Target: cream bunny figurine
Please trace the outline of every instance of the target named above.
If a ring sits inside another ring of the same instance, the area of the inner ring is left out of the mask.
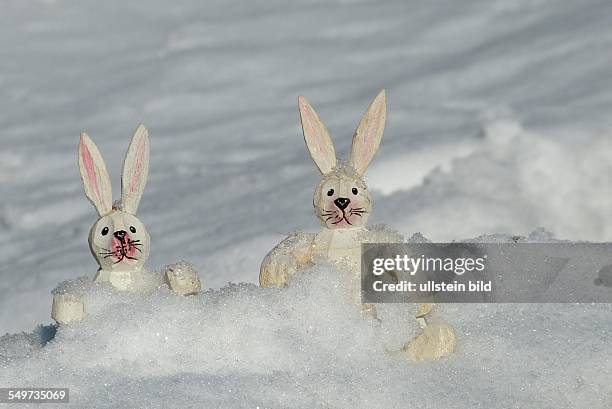
[[[89,238],[90,249],[100,267],[94,279],[95,283],[109,283],[118,291],[141,291],[139,278],[144,272],[143,267],[150,251],[150,237],[143,223],[135,216],[147,181],[149,162],[149,141],[148,132],[144,125],[139,125],[134,134],[125,158],[122,173],[122,199],[113,204],[110,179],[103,159],[98,148],[87,134],[81,133],[78,155],[78,162],[86,196],[97,210],[99,218],[90,231]],[[81,320],[85,313],[84,305],[75,295],[55,293],[53,299],[52,318],[59,323],[67,323]],[[165,281],[175,293],[183,295],[198,293],[201,289],[201,284],[196,272],[185,273],[180,269],[167,269],[165,276]]]
[[[323,176],[315,191],[313,202],[316,214],[324,228],[318,234],[300,233],[290,236],[274,248],[263,260],[260,272],[260,286],[275,286],[283,287],[292,275],[312,264],[314,260],[321,257],[327,260],[349,266],[355,273],[355,288],[359,284],[361,255],[361,243],[367,242],[376,243],[387,242],[389,238],[365,227],[368,217],[372,210],[372,198],[363,179],[364,173],[379,147],[386,122],[386,93],[383,89],[374,100],[362,118],[354,135],[350,163],[338,162],[329,132],[305,97],[300,96],[298,102],[305,142],[312,158]],[[413,361],[440,358],[453,352],[456,344],[456,337],[453,329],[447,325],[426,323],[425,316],[432,308],[432,304],[420,304],[416,317],[424,328],[422,333],[402,349],[401,354]],[[403,238],[398,235],[393,242],[403,242]]]

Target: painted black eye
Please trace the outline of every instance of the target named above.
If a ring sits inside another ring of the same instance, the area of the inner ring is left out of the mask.
[[[136,228],[134,226],[130,226],[130,232],[134,234],[135,232],[136,234]]]
[[[358,193],[358,189],[356,188],[352,188],[352,191],[353,195],[357,195]]]
[[[104,227],[101,232],[102,235],[105,236],[109,233],[109,229],[108,227]]]
[[[333,196],[334,192],[334,189],[329,189],[327,193],[328,196]]]

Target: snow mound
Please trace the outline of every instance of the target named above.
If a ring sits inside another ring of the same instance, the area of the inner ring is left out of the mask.
[[[606,176],[612,173],[612,140],[608,132],[590,133],[568,129],[539,131],[524,129],[519,121],[508,114],[487,114],[482,120],[479,142],[470,154],[453,158],[447,167],[439,167],[432,170],[417,187],[407,185],[403,191],[398,190],[376,201],[374,219],[383,215],[402,231],[425,231],[433,240],[440,242],[487,233],[513,232],[525,235],[538,225],[553,231],[557,236],[574,240],[607,241],[612,240],[612,229],[606,221],[608,209],[612,208],[611,186]]]
[[[414,317],[414,304],[377,304],[375,315],[355,304],[350,272],[320,263],[294,277],[287,288],[261,288],[251,284],[235,284],[189,297],[175,296],[164,285],[144,294],[114,292],[110,286],[75,280],[68,285],[79,288],[88,308],[87,318],[78,324],[58,327],[40,327],[30,334],[6,335],[0,339],[0,384],[8,386],[40,385],[70,388],[71,407],[190,408],[201,407],[250,408],[312,408],[403,408],[407,407],[440,408],[509,407],[608,408],[612,398],[609,387],[612,376],[612,306],[607,304],[591,305],[481,305],[437,305],[431,320],[453,324],[459,337],[458,352],[448,359],[416,365],[405,362],[395,353],[420,331]],[[410,241],[424,242],[427,238],[416,234]],[[500,235],[489,240],[507,241],[513,239]]]

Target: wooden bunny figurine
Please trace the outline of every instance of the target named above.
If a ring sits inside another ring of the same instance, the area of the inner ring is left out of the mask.
[[[372,210],[372,198],[363,179],[364,173],[379,147],[386,122],[386,93],[383,89],[374,100],[362,118],[354,135],[350,163],[338,162],[329,132],[305,97],[300,96],[298,102],[305,142],[313,160],[322,174],[322,178],[315,191],[313,201],[315,212],[323,227],[318,234],[300,233],[290,236],[269,252],[262,262],[260,273],[260,286],[275,286],[283,287],[292,275],[312,264],[314,260],[321,257],[329,261],[348,265],[354,273],[355,288],[360,280],[361,242],[378,243],[388,242],[389,234],[382,235],[365,227],[368,217]],[[401,353],[411,360],[437,359],[453,352],[456,344],[456,337],[453,329],[446,324],[426,324],[425,316],[433,307],[429,304],[421,304],[416,316],[424,328],[422,333],[404,347]],[[397,234],[392,242],[402,242],[403,238]]]
[[[143,223],[137,218],[136,213],[147,181],[149,162],[149,139],[147,129],[141,123],[135,132],[125,158],[122,173],[122,199],[113,204],[110,179],[103,159],[97,146],[87,134],[81,133],[78,156],[78,162],[86,196],[97,210],[99,218],[90,231],[89,238],[90,249],[100,267],[94,279],[95,283],[110,283],[117,291],[140,291],[139,280],[150,251],[150,237]],[[52,316],[58,323],[65,323],[81,320],[84,314],[84,305],[75,295],[55,293],[53,301]],[[186,275],[170,269],[166,274],[165,280],[174,292],[185,295],[199,292],[202,286],[196,272]]]

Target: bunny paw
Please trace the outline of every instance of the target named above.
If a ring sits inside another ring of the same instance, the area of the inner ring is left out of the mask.
[[[265,287],[270,287],[272,286],[281,287],[285,286],[288,280],[298,271],[299,267],[297,262],[293,256],[289,255],[277,255],[273,257],[267,257],[262,264],[260,274],[260,286]]]
[[[164,277],[168,285],[173,292],[180,295],[193,295],[199,293],[202,287],[196,268],[192,265],[185,262],[175,264],[165,267]]]
[[[436,360],[449,355],[454,352],[457,340],[454,329],[451,326],[443,324],[431,324],[424,328],[423,332],[401,350],[401,355],[413,362],[421,362],[425,360]]]
[[[84,318],[84,305],[78,298],[71,294],[54,294],[52,308],[52,317],[58,324],[67,324],[80,321]]]

